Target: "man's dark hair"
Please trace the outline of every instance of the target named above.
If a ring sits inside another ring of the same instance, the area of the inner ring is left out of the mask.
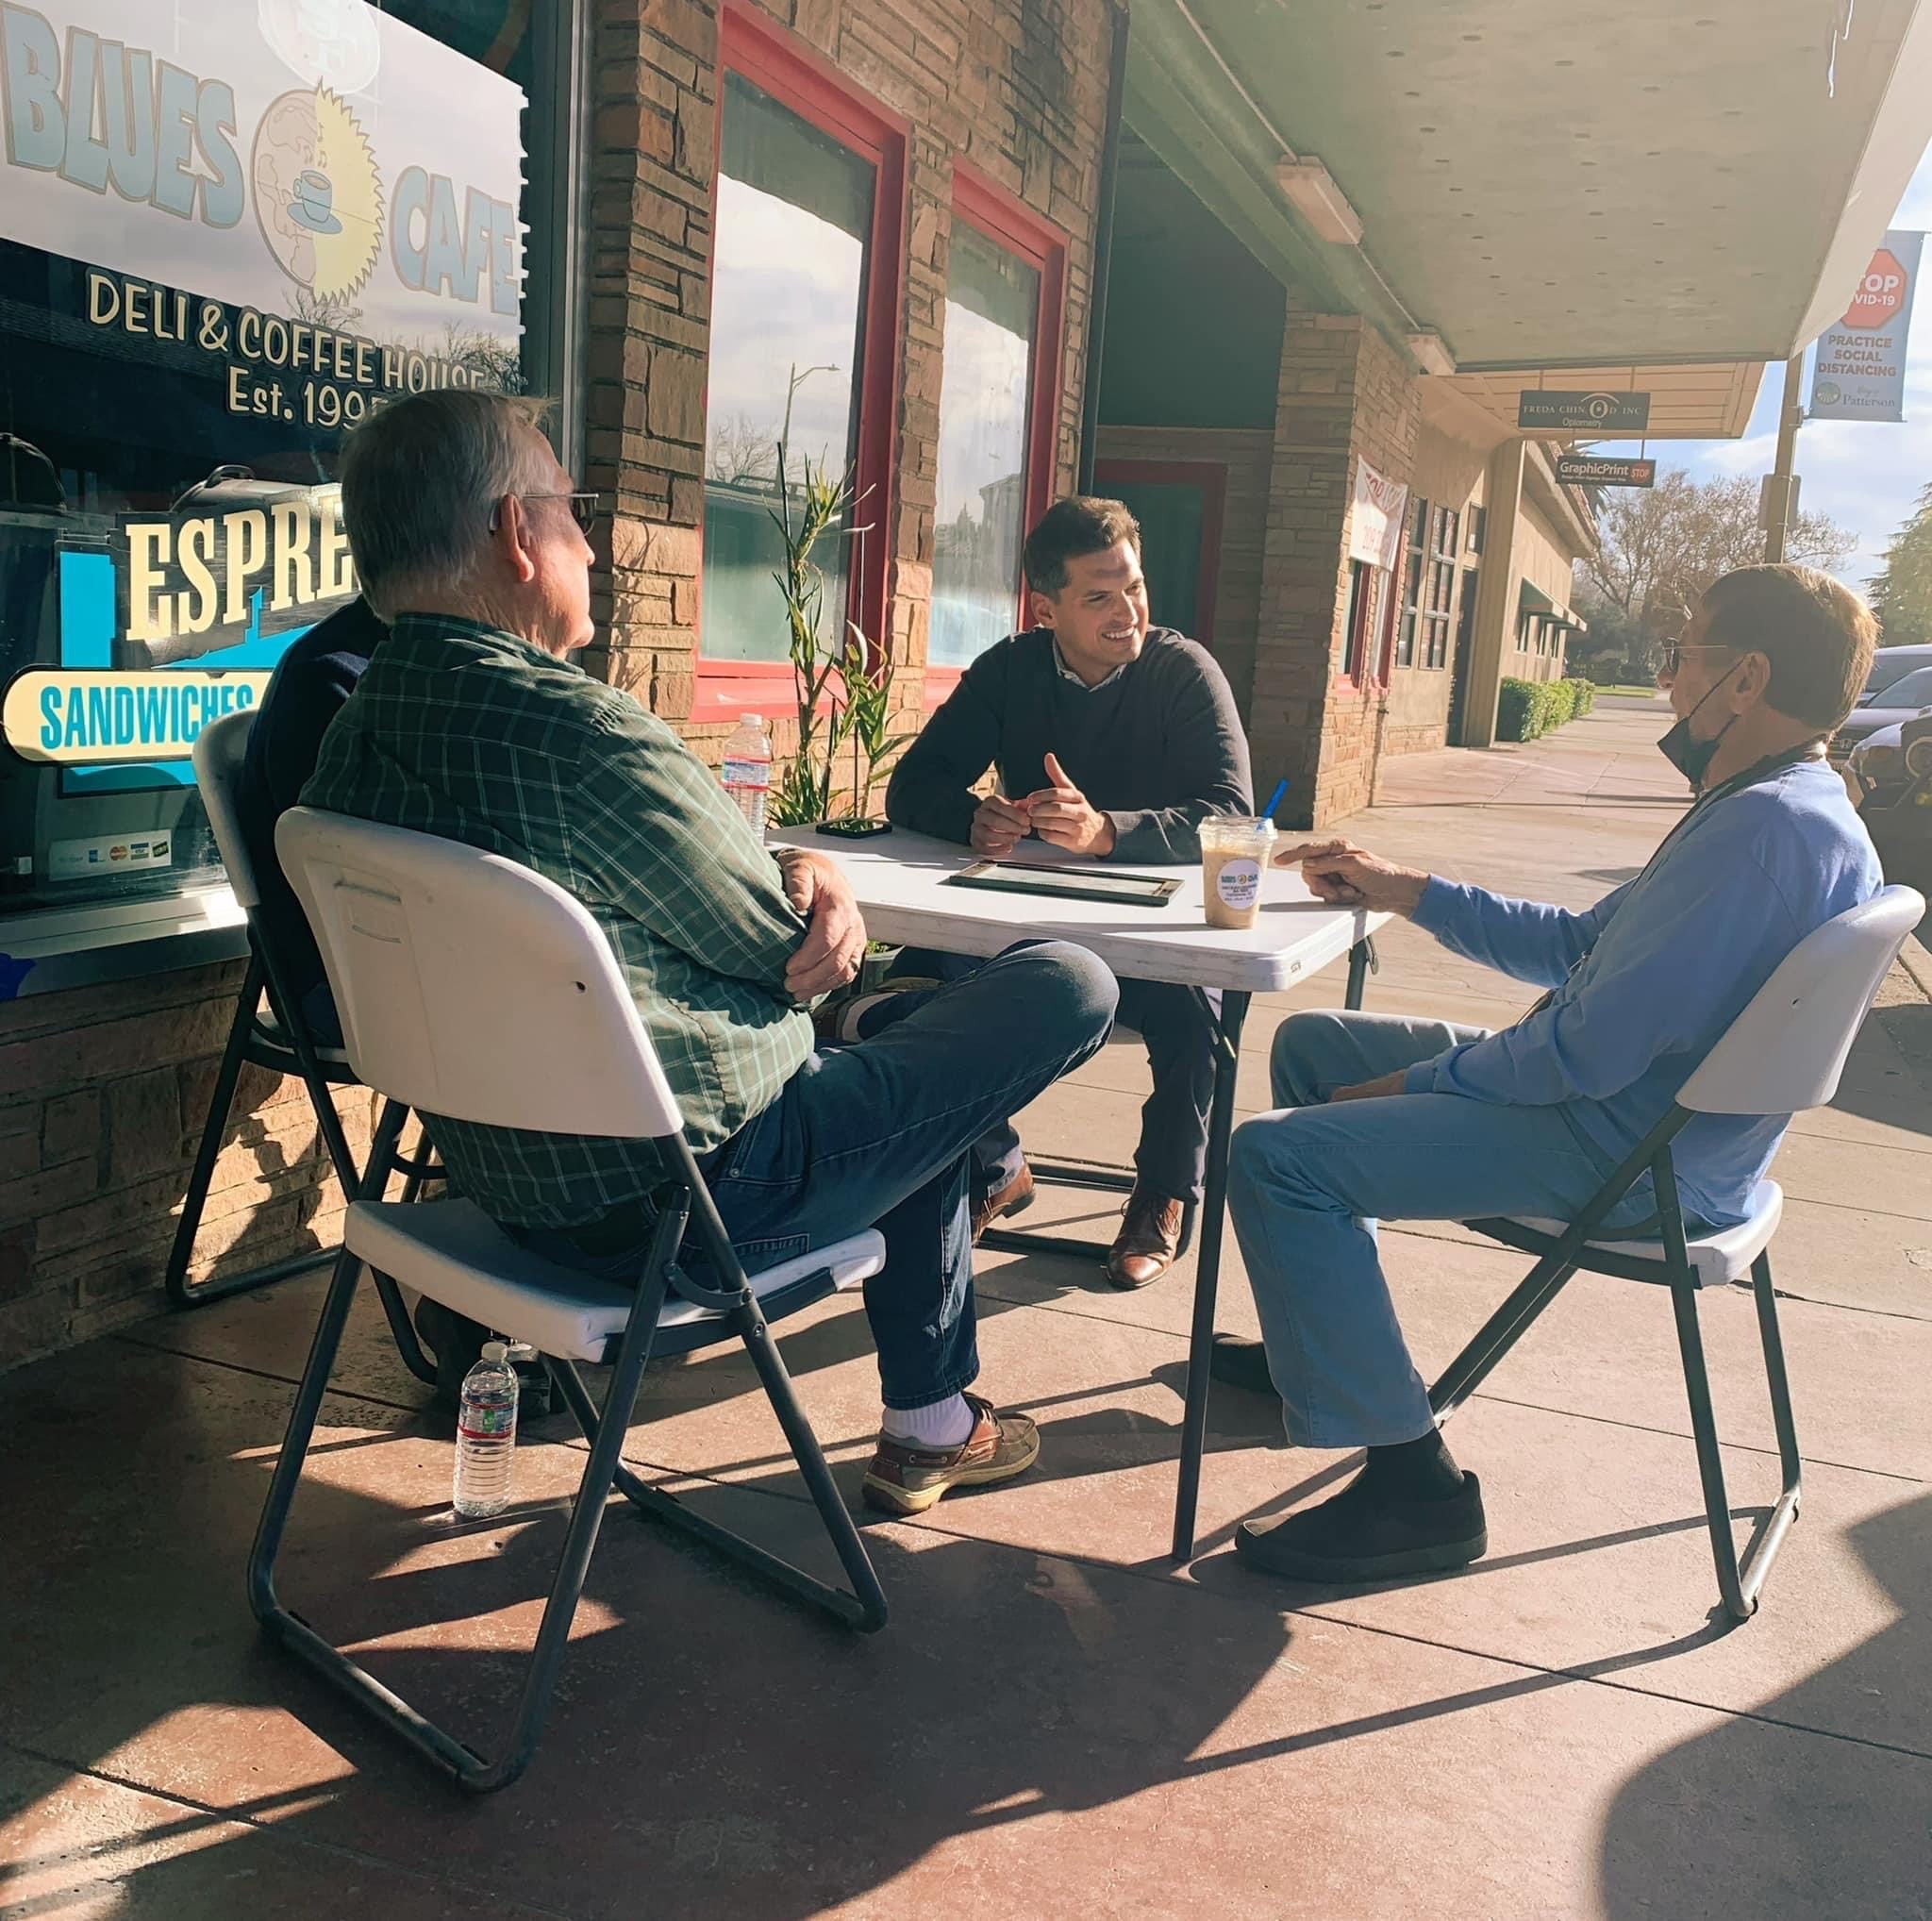
[[[1033,591],[1049,595],[1062,592],[1068,584],[1068,560],[1108,550],[1124,539],[1140,549],[1141,529],[1126,505],[1115,499],[1075,495],[1059,500],[1041,516],[1027,537],[1023,553],[1023,566],[1027,584]]]
[[[1779,713],[1826,730],[1834,728],[1850,713],[1870,671],[1876,637],[1875,618],[1862,599],[1835,578],[1816,569],[1793,564],[1760,564],[1733,570],[1707,589],[1702,605],[1709,614],[1706,642],[1739,653],[1762,653],[1772,668],[1767,703]]]

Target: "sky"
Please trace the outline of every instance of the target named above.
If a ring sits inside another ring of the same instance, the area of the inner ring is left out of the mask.
[[[1863,587],[1881,564],[1885,550],[1909,514],[1920,490],[1932,478],[1932,288],[1920,287],[1907,348],[1906,421],[1903,425],[1842,421],[1807,422],[1797,435],[1796,466],[1801,477],[1800,510],[1823,512],[1858,536],[1858,546],[1838,572],[1851,583]],[[1653,443],[1646,450],[1659,459],[1660,472],[1681,467],[1698,480],[1770,472],[1774,457],[1777,415],[1782,402],[1783,368],[1767,369],[1747,433],[1737,441]],[[1932,229],[1932,149],[1927,150],[1890,225],[1898,229]],[[1636,454],[1635,443],[1597,448],[1602,453]],[[1932,271],[1932,249],[1927,249],[1925,267]]]

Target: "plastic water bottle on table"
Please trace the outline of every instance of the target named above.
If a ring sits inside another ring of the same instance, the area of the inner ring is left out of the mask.
[[[761,715],[744,712],[738,727],[724,745],[721,778],[725,792],[757,833],[762,834],[766,825],[774,754],[773,743]]]

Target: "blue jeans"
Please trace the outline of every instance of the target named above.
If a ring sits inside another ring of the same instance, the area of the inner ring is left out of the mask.
[[[1024,1106],[1103,1044],[1113,1020],[1117,995],[1112,976],[1091,953],[1051,941],[1008,949],[964,980],[928,995],[874,1038],[813,1054],[774,1102],[703,1162],[704,1176],[740,1260],[751,1273],[875,1227],[886,1240],[886,1265],[865,1284],[865,1308],[878,1355],[883,1401],[891,1409],[923,1407],[959,1392],[977,1377],[970,1207],[970,1147],[993,1121]],[[587,1256],[560,1231],[537,1231],[518,1236],[536,1252],[613,1279],[637,1276],[644,1245]]]
[[[1569,1221],[1593,1196],[1615,1168],[1585,1148],[1552,1111],[1431,1094],[1324,1105],[1334,1091],[1407,1067],[1484,1034],[1479,1027],[1357,1012],[1295,1013],[1277,1029],[1271,1057],[1273,1096],[1281,1111],[1247,1120],[1233,1134],[1228,1201],[1259,1315],[1271,1375],[1284,1402],[1287,1435],[1293,1445],[1327,1448],[1396,1444],[1418,1438],[1434,1426],[1426,1391],[1407,1348],[1377,1255],[1376,1218],[1464,1220],[1501,1214]],[[1656,1230],[1656,1204],[1647,1172],[1606,1220],[1631,1238]]]
[[[1141,1035],[1148,1054],[1153,1086],[1141,1111],[1141,1127],[1134,1156],[1136,1180],[1143,1187],[1168,1199],[1200,1200],[1216,1068],[1216,1033],[1193,988],[1177,984],[1120,980],[1117,1025]],[[1017,1178],[1025,1163],[1021,1139],[1009,1117],[1004,1116],[973,1145],[974,1178],[980,1193],[994,1192]],[[955,981],[970,977],[983,963],[969,957],[926,950],[908,950],[895,965],[896,974]],[[1210,990],[1208,996],[1218,1016],[1220,994]]]

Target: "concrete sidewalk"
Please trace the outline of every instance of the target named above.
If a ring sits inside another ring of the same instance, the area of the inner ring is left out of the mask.
[[[1166,1561],[1191,1269],[1124,1297],[1074,1259],[988,1256],[980,1294],[986,1390],[1039,1417],[1046,1449],[1035,1477],[867,1533],[895,1614],[863,1643],[823,1628],[617,1512],[608,1523],[555,1717],[531,1775],[488,1805],[468,1805],[258,1645],[242,1597],[241,1570],[321,1292],[314,1280],[147,1325],[11,1377],[0,1727],[0,1915],[156,1917],[908,1916],[1553,1917],[1907,1917],[1932,1907],[1932,1004],[1902,972],[1861,1038],[1837,1105],[1798,1122],[1776,1170],[1790,1198],[1774,1251],[1807,1475],[1805,1507],[1756,1620],[1727,1632],[1719,1620],[1668,1302],[1631,1284],[1581,1277],[1456,1421],[1456,1450],[1484,1473],[1492,1552],[1463,1578],[1351,1593],[1257,1581],[1227,1551],[1235,1522],[1308,1498],[1347,1459],[1287,1451],[1268,1406],[1226,1393],[1212,1407],[1198,1561]],[[425,1704],[491,1742],[537,1616],[580,1455],[562,1423],[537,1423],[519,1453],[519,1507],[501,1524],[448,1523],[448,1435],[364,1312],[329,1402],[284,1568],[286,1598]],[[1655,748],[1662,707],[1616,701],[1535,746],[1398,762],[1351,837],[1440,871],[1581,905],[1638,869],[1684,801]],[[751,1528],[810,1551],[799,1490],[745,1364],[726,1353],[651,1376],[628,1455]],[[1525,1266],[1454,1228],[1387,1231],[1388,1264],[1424,1373],[1442,1363]],[[841,1302],[787,1326],[785,1352],[852,1497],[876,1422],[875,1378],[861,1315]],[[1775,1491],[1775,1462],[1748,1295],[1707,1297],[1703,1318],[1740,1518]],[[1123,1161],[1135,1137],[1145,1062],[1116,1044],[1024,1117],[1034,1150]],[[1369,1004],[1495,1024],[1529,995],[1394,927]],[[1243,1106],[1264,1106],[1266,1044],[1283,1011],[1341,999],[1340,975],[1257,1007],[1244,1047]],[[1057,1195],[1029,1215],[1105,1233],[1105,1210]],[[1254,1330],[1244,1278],[1224,1272],[1222,1326]]]

